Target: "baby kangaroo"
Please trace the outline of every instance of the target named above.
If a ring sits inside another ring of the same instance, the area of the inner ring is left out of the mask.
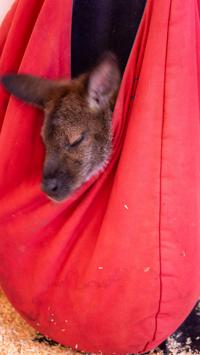
[[[92,176],[105,167],[109,159],[112,145],[112,133],[111,129],[112,119],[112,113],[118,91],[120,80],[120,73],[117,61],[114,55],[110,53],[106,53],[101,59],[94,69],[72,80],[49,80],[25,74],[7,74],[1,77],[1,82],[9,92],[18,98],[43,110],[44,110],[44,122],[41,133],[45,148],[46,154],[43,168],[42,189],[52,200],[59,201],[65,199]]]

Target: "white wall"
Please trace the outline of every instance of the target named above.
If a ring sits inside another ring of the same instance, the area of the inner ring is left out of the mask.
[[[13,0],[0,0],[0,23],[1,23],[5,15],[10,8],[12,4],[15,1]]]

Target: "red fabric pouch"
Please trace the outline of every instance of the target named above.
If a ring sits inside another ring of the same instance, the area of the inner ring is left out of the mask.
[[[56,204],[48,200],[40,189],[41,172],[44,152],[40,134],[43,117],[39,111],[9,96],[1,86],[0,91],[1,129],[0,144],[0,282],[8,297],[20,314],[37,330],[62,343],[81,350],[111,354],[139,353],[154,348],[176,329],[188,314],[200,295],[200,181],[199,48],[199,2],[195,0],[149,0],[124,74],[113,118],[113,156],[106,171],[86,184],[73,196],[62,204]],[[72,0],[53,1],[49,0],[18,0],[6,18],[0,32],[0,48],[1,52],[0,73],[13,72],[24,72],[52,78],[70,77],[70,45]]]

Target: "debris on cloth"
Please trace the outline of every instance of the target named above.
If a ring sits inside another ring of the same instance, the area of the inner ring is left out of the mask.
[[[21,354],[22,355],[73,355],[80,354],[80,352],[62,346],[56,342],[40,334],[26,323],[18,314],[10,304],[1,290],[0,291],[0,355],[6,355],[10,354],[15,355]],[[186,344],[185,349],[180,349],[178,339],[184,336],[182,332],[180,336],[181,329],[178,334],[177,332],[164,343],[163,350],[158,348],[148,353],[150,355],[155,355],[153,354],[161,355],[170,354],[174,355],[193,354],[200,354],[200,352],[194,352],[189,350],[191,348],[191,337],[184,339]],[[197,305],[196,310],[195,317],[198,317],[199,313],[199,309]],[[200,335],[195,335],[197,342],[200,338]],[[186,323],[186,336],[188,336],[188,328]],[[165,351],[167,346],[167,352]]]

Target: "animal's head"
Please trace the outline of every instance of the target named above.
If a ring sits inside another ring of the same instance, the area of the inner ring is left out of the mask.
[[[24,74],[7,74],[2,77],[1,81],[7,90],[18,98],[43,110],[45,115],[41,134],[45,147],[46,154],[43,169],[42,186],[42,190],[51,198],[58,201],[66,198],[98,171],[104,167],[108,160],[111,152],[111,143],[112,139],[111,126],[112,113],[118,89],[120,79],[120,75],[116,58],[111,54],[106,54],[92,71],[82,75],[75,79],[71,80],[48,80]]]

